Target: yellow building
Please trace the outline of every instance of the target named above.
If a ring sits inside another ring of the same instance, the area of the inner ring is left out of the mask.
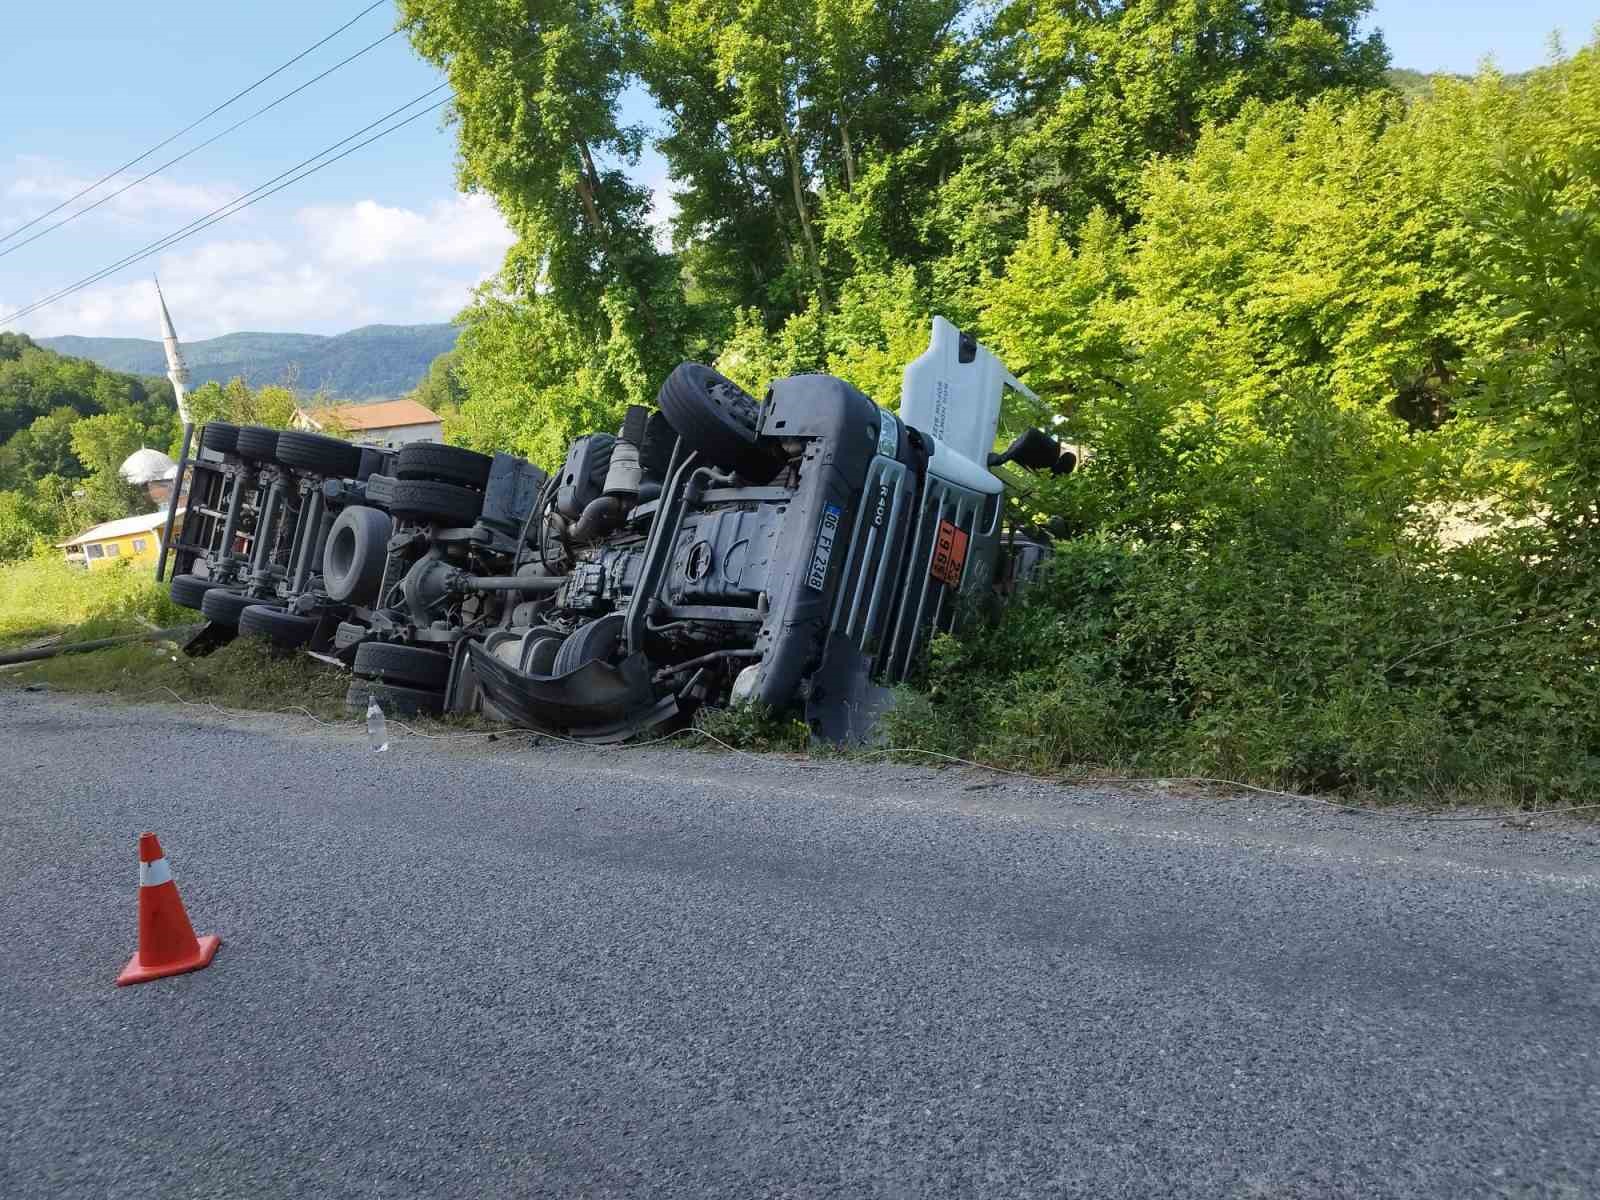
[[[63,549],[68,562],[95,569],[127,561],[153,567],[159,555],[161,538],[167,513],[163,510],[139,516],[127,517],[98,525],[64,542],[56,544]],[[181,507],[177,512],[180,519],[184,511]]]

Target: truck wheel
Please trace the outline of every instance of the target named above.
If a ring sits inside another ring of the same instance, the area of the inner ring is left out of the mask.
[[[486,486],[493,461],[489,456],[462,448],[432,443],[412,443],[402,447],[398,453],[395,475],[402,480],[428,480],[459,485],[481,490]]]
[[[531,674],[551,676],[554,672],[554,664],[564,640],[559,634],[549,633],[541,635],[529,635],[533,638],[526,652],[526,661],[525,670]]]
[[[416,480],[398,480],[394,486],[390,510],[398,515],[454,527],[470,526],[475,523],[482,509],[483,495],[467,488],[441,482]]]
[[[200,442],[202,447],[224,454],[236,453],[239,427],[230,423],[219,421],[212,421],[205,424],[202,428]]]
[[[236,437],[236,451],[240,457],[264,464],[270,464],[276,461],[279,434],[278,430],[260,426],[248,425],[239,428]]]
[[[309,642],[318,625],[317,619],[286,612],[271,604],[255,603],[244,609],[239,616],[238,631],[242,635],[266,638],[279,647],[297,648]]]
[[[781,459],[760,447],[758,435],[761,404],[730,380],[703,364],[684,362],[672,371],[658,393],[658,406],[689,449],[697,452],[712,465],[736,472],[755,483],[768,483],[782,465]]]
[[[448,681],[452,663],[449,655],[412,646],[369,640],[358,647],[352,668],[357,675],[382,681],[442,690]]]
[[[437,715],[443,713],[444,697],[442,692],[397,686],[357,679],[347,690],[346,703],[349,708],[363,711],[374,698],[386,712],[401,715]]]
[[[262,598],[239,594],[220,587],[208,590],[202,602],[201,612],[208,619],[220,625],[236,629],[241,614],[246,608],[263,603]]]
[[[319,434],[297,431],[284,431],[277,436],[276,459],[284,465],[328,478],[346,478],[355,475],[360,467],[360,450],[353,445],[340,439]]]
[[[625,618],[622,613],[612,613],[580,627],[566,638],[555,655],[550,673],[555,676],[564,675],[594,661],[608,658],[620,642]]]
[[[335,520],[329,531],[322,564],[325,589],[331,599],[341,603],[363,603],[375,597],[382,580],[386,562],[388,541],[392,533],[392,519],[385,513],[367,506],[353,505],[344,509]]]
[[[200,610],[205,595],[211,590],[219,586],[218,582],[189,574],[181,574],[172,577],[169,590],[172,601],[180,606],[194,610]]]

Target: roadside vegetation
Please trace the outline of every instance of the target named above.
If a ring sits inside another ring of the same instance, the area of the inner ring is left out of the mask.
[[[342,704],[347,678],[304,656],[273,658],[261,642],[243,638],[211,656],[194,660],[183,655],[174,640],[143,641],[0,668],[0,688],[44,685],[55,690],[112,694],[128,699],[208,701],[223,706],[269,710],[297,703],[324,717],[347,717]],[[78,642],[184,626],[199,620],[196,614],[173,604],[149,571],[125,564],[93,571],[72,567],[57,557],[38,557],[0,566],[0,651],[61,642]]]
[[[923,348],[932,312],[974,331],[1045,399],[1045,420],[1091,452],[1080,472],[1018,499],[1014,519],[1057,536],[1055,566],[999,628],[939,641],[887,730],[890,742],[1033,769],[1200,775],[1367,795],[1472,795],[1530,804],[1589,797],[1600,780],[1600,322],[1600,51],[1592,46],[1519,77],[1393,74],[1365,1],[1071,6],[925,0],[892,6],[684,1],[562,10],[401,0],[413,45],[447,72],[457,96],[462,182],[491,192],[521,238],[469,310],[450,373],[463,389],[448,432],[479,449],[513,448],[551,464],[572,434],[613,424],[683,357],[711,361],[750,388],[793,371],[830,370],[893,407],[902,365]],[[652,234],[650,196],[626,171],[647,133],[623,121],[618,97],[632,87],[657,99],[674,203],[669,246]],[[709,728],[756,745],[791,746],[792,727],[737,714],[708,716]]]

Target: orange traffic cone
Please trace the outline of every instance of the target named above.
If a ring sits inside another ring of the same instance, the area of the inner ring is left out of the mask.
[[[209,965],[220,944],[219,936],[209,935],[197,939],[180,898],[168,864],[156,835],[148,832],[141,835],[139,843],[140,871],[138,950],[117,978],[117,986],[124,986],[197,970]]]

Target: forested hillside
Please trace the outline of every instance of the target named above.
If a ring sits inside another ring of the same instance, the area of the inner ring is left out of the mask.
[[[1593,47],[1529,77],[1391,82],[1381,36],[1364,34],[1365,0],[1078,5],[702,0],[572,7],[513,0],[400,0],[412,41],[454,84],[463,184],[491,192],[521,239],[469,311],[453,372],[466,395],[451,434],[481,448],[514,447],[551,463],[572,433],[613,424],[683,357],[711,360],[752,388],[782,372],[831,369],[892,406],[901,365],[924,344],[929,313],[943,312],[993,345],[1094,453],[1082,472],[1031,495],[1015,516],[1058,534],[1057,569],[998,633],[936,646],[921,692],[902,705],[897,741],[1046,768],[1076,765],[1227,776],[1271,784],[1386,791],[1491,792],[1523,800],[1588,793],[1600,775],[1600,649],[1595,622],[1600,536],[1600,55]],[[650,195],[627,170],[647,133],[623,122],[618,98],[637,86],[659,102],[676,208],[668,246],[649,227]],[[1490,532],[1464,545],[1440,536],[1441,523],[1467,513]]]
[[[453,348],[459,331],[450,324],[410,326],[371,325],[333,336],[307,334],[242,332],[183,344],[195,385],[240,378],[252,386],[288,386],[303,392],[323,391],[336,398],[355,399],[401,396],[412,390],[427,371],[432,360]],[[65,355],[88,359],[111,370],[158,377],[166,371],[164,352],[159,340],[68,336],[39,339],[40,345]]]
[[[0,561],[26,554],[40,542],[66,536],[97,522],[152,509],[146,498],[119,478],[116,470],[129,454],[143,446],[168,450],[179,429],[170,382],[107,371],[90,362],[67,358],[39,347],[24,335],[0,333]]]

